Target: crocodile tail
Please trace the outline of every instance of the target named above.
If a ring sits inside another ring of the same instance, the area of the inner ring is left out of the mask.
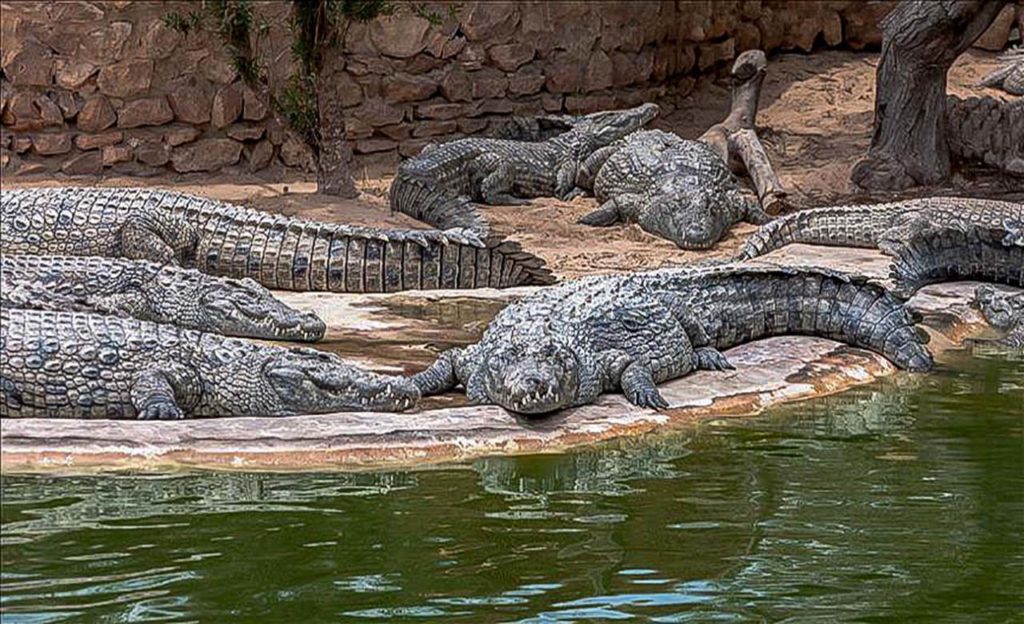
[[[513,242],[484,245],[475,235],[456,230],[386,230],[309,221],[220,204],[208,214],[196,259],[196,268],[207,273],[238,278],[250,277],[267,288],[300,291],[360,292],[392,292],[404,290],[503,287],[550,283],[554,280],[541,259],[525,252]]]
[[[812,267],[776,267],[733,264],[684,272],[684,293],[692,314],[696,314],[717,349],[725,349],[746,342],[772,336],[797,334],[823,337],[880,353],[901,368],[914,371],[930,370],[934,362],[926,347],[929,336],[915,325],[913,316],[900,300],[882,286],[866,277]]]
[[[757,225],[765,225],[773,221],[774,217],[766,212],[758,201],[745,199],[745,211],[743,216],[743,220],[749,223]]]
[[[425,177],[404,171],[400,168],[392,183],[389,192],[391,209],[405,214],[439,229],[462,229],[472,232],[483,239],[489,235],[489,227],[477,208],[468,197],[451,193],[439,187],[437,183]]]
[[[922,224],[908,236],[897,230],[883,237],[879,244],[879,249],[894,259],[890,267],[890,277],[895,285],[894,292],[900,296],[909,297],[918,289],[929,284],[946,281],[976,280],[1024,287],[1024,227],[1005,228],[982,226],[961,221],[954,221],[940,224],[934,223]]]
[[[735,260],[747,260],[770,252],[792,243],[801,243],[836,246],[871,248],[877,246],[877,237],[888,227],[895,215],[900,214],[902,203],[861,206],[844,206],[810,209],[777,218],[764,225],[751,235],[737,254]]]

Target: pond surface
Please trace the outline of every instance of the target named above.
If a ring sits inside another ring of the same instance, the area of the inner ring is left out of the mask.
[[[930,376],[902,376],[839,395],[777,409],[758,418],[710,423],[686,433],[632,440],[564,455],[485,459],[468,466],[426,471],[331,475],[210,474],[145,477],[63,478],[3,477],[1,619],[5,623],[189,621],[213,622],[428,621],[502,622],[517,621],[797,622],[1018,621],[1024,605],[1024,362],[980,354]]]

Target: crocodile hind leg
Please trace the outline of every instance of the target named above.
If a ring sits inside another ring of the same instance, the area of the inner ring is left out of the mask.
[[[487,172],[481,179],[479,191],[480,197],[483,202],[492,205],[524,205],[530,203],[528,199],[519,198],[511,195],[512,182],[514,173],[510,164],[501,161],[499,156],[495,154],[488,154],[477,157],[471,165],[479,172]]]
[[[128,219],[120,229],[120,255],[127,258],[139,260],[146,260],[162,264],[187,264],[193,261],[199,238],[198,231],[185,219],[165,213],[141,212]]]

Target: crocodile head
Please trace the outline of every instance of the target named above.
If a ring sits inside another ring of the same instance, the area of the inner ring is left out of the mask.
[[[516,413],[536,415],[552,412],[595,398],[601,385],[597,382],[595,360],[573,348],[567,341],[554,337],[535,338],[528,340],[516,340],[502,341],[483,352],[474,376],[467,385],[468,394],[474,402],[496,404]]]
[[[570,131],[556,137],[552,141],[575,146],[577,158],[584,158],[598,149],[607,146],[641,128],[658,115],[659,107],[653,103],[646,103],[633,108],[615,111],[605,111],[589,114],[582,117],[575,123]]]
[[[261,411],[274,414],[308,414],[341,411],[402,411],[415,405],[421,396],[418,388],[407,378],[377,374],[352,365],[336,355],[307,348],[295,347],[287,349],[274,349],[259,369],[259,388],[254,394],[261,402]]]
[[[981,285],[976,290],[975,295],[978,305],[987,321],[994,327],[1001,330],[1009,330],[1014,328],[1017,324],[1024,323],[1024,293],[1012,293],[1000,290],[988,285]]]
[[[703,187],[700,179],[692,176],[675,176],[664,181],[661,186],[649,192],[647,201],[637,219],[644,229],[672,241],[682,249],[707,249],[714,245],[735,220],[732,214],[723,204],[727,201],[721,193]]]
[[[222,278],[203,280],[194,296],[196,322],[201,327],[209,327],[209,331],[229,335],[282,340],[316,341],[323,337],[326,327],[324,322],[313,313],[295,310],[275,298],[270,291],[249,278],[239,280]]]

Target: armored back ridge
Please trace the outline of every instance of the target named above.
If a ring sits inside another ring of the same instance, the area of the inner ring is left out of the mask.
[[[351,410],[398,411],[411,407],[419,398],[418,390],[406,379],[375,374],[355,367],[334,355],[296,347],[263,346],[246,340],[181,329],[170,325],[84,313],[27,310],[1,308],[0,317],[0,417],[107,418],[174,419],[186,417],[247,416],[278,416]]]
[[[592,402],[602,392],[621,390],[634,405],[660,408],[668,407],[655,384],[700,369],[718,370],[732,367],[720,351],[744,342],[782,334],[814,335],[834,339],[881,353],[899,367],[916,371],[929,370],[933,360],[923,345],[927,336],[918,330],[901,302],[886,290],[862,277],[811,268],[766,268],[735,265],[665,270],[628,275],[585,278],[541,291],[507,307],[494,318],[479,343],[445,352],[429,369],[412,377],[424,395],[439,393],[463,384],[470,399],[478,403],[496,403],[517,413],[538,414]]]
[[[326,325],[316,315],[291,308],[276,299],[269,291],[250,279],[237,280],[210,276],[195,270],[135,260],[94,256],[55,256],[5,255],[0,258],[0,272],[3,282],[0,299],[4,306],[36,309],[89,311],[177,325],[184,328],[227,335],[283,340],[315,341],[323,337]]]
[[[498,287],[546,283],[553,281],[542,261],[509,242],[487,246],[470,234],[425,230],[387,230],[317,222],[270,214],[180,193],[138,189],[56,188],[7,190],[0,200],[0,248],[4,253],[96,255],[178,263],[214,275],[252,279],[270,289],[346,292],[387,292],[415,289]]]

